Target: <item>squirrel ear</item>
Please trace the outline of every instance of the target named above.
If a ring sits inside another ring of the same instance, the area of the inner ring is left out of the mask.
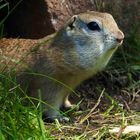
[[[78,17],[79,16],[75,15],[72,17],[71,18],[68,23],[68,27],[71,29],[73,29],[75,27],[75,23],[78,18]]]

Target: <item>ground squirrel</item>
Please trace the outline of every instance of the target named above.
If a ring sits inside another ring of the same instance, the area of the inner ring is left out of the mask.
[[[4,38],[0,40],[0,71],[12,72],[10,71],[16,68],[17,76],[17,81],[24,87],[28,87],[28,94],[35,97],[38,97],[38,91],[40,91],[41,97],[48,105],[44,105],[44,113],[52,120],[57,119],[61,121],[66,121],[69,119],[60,114],[59,110],[62,105],[66,107],[70,107],[72,106],[68,99],[69,94],[70,90],[63,85],[58,82],[60,82],[64,84],[73,89],[78,85],[84,80],[90,77],[98,72],[104,68],[120,44],[121,46],[124,36],[124,35],[117,25],[115,21],[111,15],[107,13],[103,13],[91,11],[86,12],[75,15],[69,19],[67,23],[56,33],[52,35],[39,40],[21,39],[6,39]],[[39,74],[32,74],[37,73]]]

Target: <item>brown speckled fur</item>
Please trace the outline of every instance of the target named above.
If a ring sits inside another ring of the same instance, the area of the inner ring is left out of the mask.
[[[40,91],[41,95],[43,101],[48,102],[43,108],[44,113],[52,120],[56,118],[62,121],[67,121],[68,119],[60,114],[58,110],[59,110],[62,105],[66,107],[72,107],[68,100],[68,96],[71,88],[73,89],[84,80],[95,74],[104,68],[117,48],[116,46],[120,45],[124,37],[123,33],[121,32],[112,16],[110,14],[91,11],[74,16],[55,34],[49,36],[42,39],[37,40],[23,39],[5,39],[7,38],[0,39],[0,72],[10,72],[14,69],[17,73],[17,80],[22,87],[28,87],[28,94],[31,96],[38,97],[38,91]],[[101,29],[93,31],[87,28],[87,24],[93,21],[98,23]]]

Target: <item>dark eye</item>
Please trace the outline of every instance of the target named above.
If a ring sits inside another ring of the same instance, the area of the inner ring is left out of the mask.
[[[101,30],[99,26],[96,22],[91,22],[87,24],[87,26],[90,30],[95,31],[100,31]]]

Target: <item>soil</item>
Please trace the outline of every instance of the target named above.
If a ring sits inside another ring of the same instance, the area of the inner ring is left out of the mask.
[[[123,108],[129,111],[131,110],[129,109],[134,109],[138,111],[140,111],[140,82],[139,84],[140,78],[140,72],[138,73],[133,74],[131,78],[133,79],[132,82],[129,78],[129,73],[124,71],[125,72],[120,73],[114,72],[116,73],[112,73],[106,70],[106,71],[103,72],[86,81],[82,84],[81,84],[77,90],[78,93],[80,94],[83,101],[81,105],[84,110],[86,109],[85,107],[87,106],[87,109],[92,108],[93,108],[94,104],[96,104],[99,97],[102,91],[104,91],[104,92],[99,105],[97,108],[104,112],[111,104],[112,100],[114,100],[116,101],[118,105],[123,106]],[[89,105],[88,106],[84,104],[87,104],[88,101]]]
[[[111,71],[107,69],[103,72],[100,73],[84,82],[76,89],[76,93],[80,96],[75,95],[75,94],[71,94],[70,99],[72,103],[80,103],[80,107],[79,111],[71,111],[71,112],[67,114],[70,115],[71,121],[72,122],[60,125],[60,129],[55,129],[54,124],[48,125],[47,123],[47,129],[51,130],[51,134],[59,139],[60,137],[60,139],[64,138],[64,139],[72,137],[77,135],[78,136],[83,135],[82,139],[91,139],[95,137],[96,139],[96,134],[102,132],[100,131],[105,131],[106,127],[109,126],[117,126],[122,124],[122,116],[121,116],[123,111],[129,116],[133,111],[131,110],[140,111],[140,72],[137,72],[133,74],[131,72],[131,79],[130,77],[130,73],[127,71],[123,70],[122,72],[115,70]],[[134,115],[134,119],[135,121],[139,119],[139,117],[135,116]],[[132,119],[128,119],[128,123],[132,123]]]

